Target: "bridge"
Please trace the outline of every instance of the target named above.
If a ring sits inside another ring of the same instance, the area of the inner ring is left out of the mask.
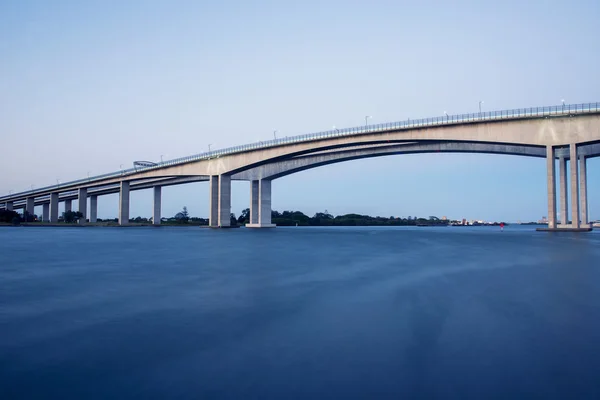
[[[152,188],[154,193],[153,224],[161,224],[161,188],[165,186],[204,181],[209,182],[209,226],[214,227],[229,227],[231,207],[231,180],[250,181],[250,223],[246,226],[259,228],[274,227],[271,221],[271,187],[274,180],[303,170],[340,162],[372,157],[420,153],[439,153],[444,152],[502,154],[545,158],[547,167],[548,230],[577,230],[589,228],[587,197],[587,158],[600,156],[600,103],[584,103],[442,116],[327,131],[248,144],[161,162],[136,162],[133,168],[44,187],[0,197],[0,209],[24,209],[32,214],[36,205],[43,205],[42,221],[58,223],[58,203],[64,202],[66,211],[72,210],[72,199],[78,199],[78,209],[84,216],[80,224],[97,222],[97,196],[119,193],[119,225],[129,224],[130,191]],[[555,160],[559,160],[559,196],[561,221],[557,220]],[[571,193],[571,208],[567,203],[569,189]],[[570,173],[570,188],[567,187],[567,173]]]

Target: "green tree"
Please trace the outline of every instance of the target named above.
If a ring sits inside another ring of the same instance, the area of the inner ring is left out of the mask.
[[[78,212],[71,211],[67,211],[62,213],[62,215],[64,222],[69,223],[73,223],[83,218],[83,214],[81,212],[77,211]]]
[[[188,211],[186,206],[184,206],[182,211],[177,213],[174,218],[180,223],[188,223],[189,219],[189,216]]]

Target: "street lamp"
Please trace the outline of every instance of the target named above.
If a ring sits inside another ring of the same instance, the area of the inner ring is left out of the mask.
[[[482,109],[481,105],[485,102],[481,100],[479,102],[479,112],[481,115]]]
[[[211,144],[208,144],[208,150],[210,153],[211,149]]]
[[[273,131],[274,140],[276,140],[277,139],[276,134],[278,131],[276,130]]]
[[[334,131],[339,132],[339,128],[338,130],[335,125],[332,127]]]
[[[90,181],[90,171],[87,172],[88,181]]]
[[[162,164],[163,162],[163,156],[161,153],[160,158]]]
[[[446,111],[444,111],[444,115],[446,116],[446,120],[448,121],[448,115]]]
[[[563,99],[561,99],[563,112],[564,112],[565,106],[565,100]]]
[[[367,127],[368,123],[368,119],[373,117],[371,116],[365,116],[365,124]]]
[[[57,187],[61,186],[60,185],[60,183],[59,179],[56,179],[57,183]]]

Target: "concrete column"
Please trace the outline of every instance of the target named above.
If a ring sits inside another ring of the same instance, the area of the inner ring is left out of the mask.
[[[219,175],[219,182],[218,205],[218,215],[219,227],[229,227],[231,224],[231,177],[228,175]]]
[[[50,222],[50,203],[43,203],[42,208],[42,221],[45,222]]]
[[[218,185],[218,176],[214,175],[215,176],[210,176],[209,185],[210,183],[209,190],[209,209],[210,207],[209,216],[209,227],[218,227],[218,202],[219,196]]]
[[[79,188],[78,193],[78,204],[79,210],[82,214],[83,215],[81,219],[79,219],[79,224],[84,225],[82,224],[86,224],[87,214],[87,188]]]
[[[31,215],[33,216],[34,214],[34,205],[35,207],[34,198],[32,197],[26,199],[25,211],[26,211]]]
[[[154,194],[153,215],[153,224],[156,225],[160,225],[161,223],[161,188],[162,190],[161,186],[154,186]]]
[[[91,195],[90,198],[90,213],[89,222],[92,223],[96,223],[97,221],[97,206],[98,196],[96,195]]]
[[[567,161],[565,157],[559,157],[559,167],[560,187],[560,191],[559,195],[560,199],[561,224],[567,225],[569,220],[568,211],[568,207],[567,200],[568,202],[567,191],[567,171],[566,173],[567,165],[566,166]]]
[[[57,223],[59,215],[58,216],[59,195],[58,193],[51,193],[50,198],[50,222],[53,223]]]
[[[119,225],[127,225],[129,222],[129,213],[130,191],[130,185],[128,181],[121,181],[120,184],[119,212]]]
[[[259,180],[251,180],[250,197],[250,217],[249,224],[258,224],[259,218]]]
[[[6,204],[6,210],[8,211],[12,211],[14,210],[13,206],[13,202],[11,201],[7,201]]]
[[[249,228],[271,228],[276,226],[271,221],[271,180],[262,179],[258,181],[253,181],[252,183],[251,198],[252,196],[251,205],[251,218],[250,223],[245,226]],[[256,209],[259,211],[254,213],[254,215],[258,214],[257,218],[253,217],[252,210]],[[258,198],[258,204],[255,204],[255,199]],[[257,187],[255,191],[255,182]]]
[[[261,179],[259,183],[259,224],[262,226],[271,226],[271,181],[269,180]]]
[[[556,174],[555,167],[554,150],[551,145],[547,147],[547,182],[548,190],[547,188],[548,206],[548,228],[552,229],[556,228],[557,220],[556,215],[557,211],[556,204]]]
[[[65,212],[70,211],[72,211],[72,200],[68,199],[70,200],[65,200]]]
[[[581,222],[585,227],[589,226],[588,206],[587,193],[587,160],[585,155],[581,155],[579,158],[579,172],[580,198],[581,218]]]
[[[580,228],[579,203],[579,181],[577,149],[577,144],[570,144],[570,182],[571,186],[572,222],[572,228]]]

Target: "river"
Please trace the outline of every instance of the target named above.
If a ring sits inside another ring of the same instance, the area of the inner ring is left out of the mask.
[[[462,398],[599,398],[600,394],[600,234],[552,234],[535,232],[533,227],[508,226],[502,231],[497,227],[297,228],[213,230],[189,227],[135,228],[0,228],[0,399],[186,398],[286,398]]]

